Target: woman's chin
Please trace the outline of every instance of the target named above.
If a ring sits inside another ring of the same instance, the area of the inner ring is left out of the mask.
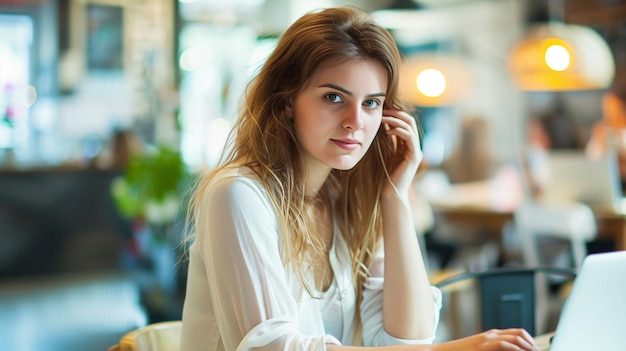
[[[331,167],[336,170],[346,171],[351,169],[355,167],[359,160],[342,160],[342,162],[337,162]]]

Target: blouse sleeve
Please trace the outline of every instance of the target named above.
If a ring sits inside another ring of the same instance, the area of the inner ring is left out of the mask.
[[[281,259],[278,227],[275,214],[267,195],[257,183],[247,178],[235,177],[220,180],[205,193],[197,221],[198,234],[195,244],[203,256],[213,302],[213,307],[223,344],[226,350],[325,350],[325,343],[340,343],[330,336],[307,336],[299,332],[298,323],[299,319],[297,303],[291,293]]]
[[[400,339],[390,335],[384,330],[382,308],[383,303],[384,263],[384,250],[382,244],[375,257],[370,269],[370,276],[365,283],[363,291],[363,299],[361,305],[361,316],[363,323],[363,344],[366,346],[385,346],[403,344],[432,344],[436,336],[435,334],[439,321],[439,317],[442,304],[442,296],[441,292],[437,287],[431,286],[434,302],[433,306],[435,319],[434,328],[431,336],[425,339],[415,340]]]

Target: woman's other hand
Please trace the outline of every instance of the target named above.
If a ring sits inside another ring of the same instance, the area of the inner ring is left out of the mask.
[[[490,330],[460,339],[440,344],[441,348],[436,348],[437,351],[457,351],[461,350],[466,351],[539,351],[538,347],[532,336],[523,329],[513,328],[511,329],[494,329]]]

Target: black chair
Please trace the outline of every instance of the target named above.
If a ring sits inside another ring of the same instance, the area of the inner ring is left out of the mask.
[[[525,328],[532,336],[536,335],[536,317],[538,286],[550,291],[550,283],[548,277],[559,276],[566,279],[561,279],[561,284],[575,278],[577,271],[572,268],[538,267],[534,268],[518,267],[514,268],[500,267],[480,272],[468,272],[457,274],[435,284],[445,294],[448,288],[456,291],[466,289],[470,282],[476,283],[480,315],[476,317],[480,324],[479,331],[483,331],[495,328],[499,329],[508,328]],[[544,274],[546,279],[538,280],[540,273]],[[454,285],[458,289],[451,289]],[[463,286],[459,290],[459,284]]]

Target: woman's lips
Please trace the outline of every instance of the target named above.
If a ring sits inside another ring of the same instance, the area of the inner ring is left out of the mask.
[[[357,140],[351,139],[331,139],[331,141],[341,148],[347,150],[354,150],[358,148],[360,144],[361,143]]]

